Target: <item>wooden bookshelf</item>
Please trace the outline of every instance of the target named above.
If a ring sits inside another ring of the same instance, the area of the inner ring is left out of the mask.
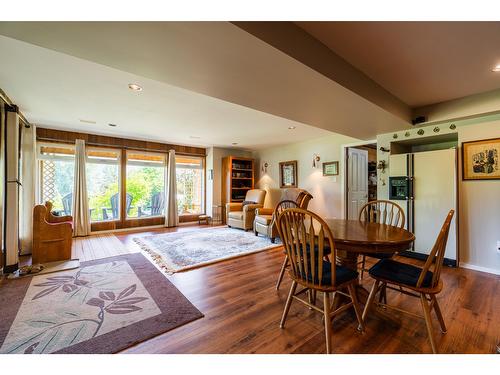
[[[221,199],[224,209],[226,203],[239,202],[243,202],[247,191],[254,188],[255,174],[254,163],[254,159],[233,156],[229,156],[222,159],[222,174]],[[225,221],[225,213],[223,216]]]

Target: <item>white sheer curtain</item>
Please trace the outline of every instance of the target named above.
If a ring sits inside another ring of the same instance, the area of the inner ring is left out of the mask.
[[[170,150],[168,154],[167,159],[165,174],[165,218],[165,227],[174,227],[178,225],[178,215],[176,193],[177,195],[176,173],[175,150]]]
[[[75,143],[75,162],[74,177],[73,200],[72,208],[73,206],[73,236],[88,236],[90,233],[90,219],[88,205],[86,178],[86,153],[84,140],[78,139]]]
[[[21,254],[23,255],[32,253],[33,221],[33,209],[35,205],[36,175],[36,128],[33,124],[28,127],[22,125],[21,138],[21,181],[22,185],[20,189],[20,230]]]

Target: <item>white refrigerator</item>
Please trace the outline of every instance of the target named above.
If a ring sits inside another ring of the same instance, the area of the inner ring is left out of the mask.
[[[405,212],[406,220],[406,228],[412,232],[416,237],[413,248],[408,255],[414,255],[422,257],[429,254],[432,248],[447,214],[451,209],[455,209],[455,215],[451,224],[445,255],[445,264],[458,266],[457,235],[457,152],[456,148],[440,150],[391,155],[389,162],[390,184],[390,199],[402,207]],[[397,180],[402,181],[401,185],[408,184],[407,194],[393,194],[394,185],[398,184]]]

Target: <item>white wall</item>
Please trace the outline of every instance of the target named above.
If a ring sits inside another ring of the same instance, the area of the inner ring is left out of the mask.
[[[461,262],[464,266],[468,266],[489,272],[500,274],[500,253],[496,251],[496,244],[500,239],[500,180],[462,181],[460,167],[460,226]],[[460,146],[462,142],[492,138],[500,138],[500,120],[487,123],[460,127],[458,133]],[[461,159],[461,151],[459,154]]]
[[[461,266],[493,273],[500,274],[500,254],[496,250],[496,242],[500,240],[500,180],[462,181],[461,170],[461,146],[462,142],[500,137],[500,121],[499,116],[489,116],[478,119],[471,119],[453,122],[456,126],[455,130],[450,129],[451,123],[443,123],[438,125],[440,129],[439,134],[457,133],[459,150],[459,181],[458,185],[459,191],[459,205],[458,210],[459,224],[458,235],[460,252],[459,257]],[[389,174],[387,169],[385,174],[378,173],[378,199],[388,199],[388,178]],[[390,148],[390,142],[395,141],[392,133],[377,136],[378,147]],[[395,132],[399,135],[396,140],[418,138],[417,129],[411,129],[409,137],[404,136],[406,131]],[[389,169],[389,153],[378,150],[378,160],[385,160]],[[434,125],[420,128],[424,130],[424,135],[434,134]]]
[[[333,135],[327,137],[255,151],[253,155],[256,160],[257,176],[257,187],[264,189],[268,192],[265,203],[265,207],[273,207],[279,200],[281,192],[279,188],[279,162],[293,160],[298,160],[298,187],[308,190],[314,197],[309,204],[309,209],[326,218],[343,218],[343,185],[342,174],[343,168],[342,145],[359,141],[354,138],[341,135]],[[339,161],[340,175],[333,177],[324,177],[322,173],[321,162]],[[314,153],[321,155],[321,160],[317,169],[311,167]],[[269,164],[267,173],[262,173],[261,166],[265,161]]]

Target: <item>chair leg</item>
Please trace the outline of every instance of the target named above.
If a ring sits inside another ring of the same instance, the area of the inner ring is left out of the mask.
[[[282,281],[286,268],[288,264],[288,257],[289,256],[285,255],[285,259],[280,270],[280,271],[278,279],[276,286],[276,290],[279,290],[280,285]]]
[[[365,307],[363,311],[362,318],[363,323],[366,322],[366,318],[370,308],[373,303],[374,300],[379,287],[380,281],[376,280],[373,285],[366,303]]]
[[[362,281],[363,280],[364,270],[365,270],[366,256],[364,255],[362,255],[361,268],[360,280]]]
[[[421,303],[424,314],[427,330],[428,335],[432,350],[434,354],[437,354],[437,351],[436,346],[434,340],[432,329],[432,323],[430,311],[430,307],[429,307],[427,299],[424,293],[420,294]]]
[[[324,318],[325,330],[326,346],[326,350],[327,354],[331,353],[332,340],[331,339],[332,331],[331,333],[332,328],[332,324],[330,318],[330,298],[329,293],[325,292],[324,293]]]
[[[284,328],[284,325],[290,308],[297,286],[297,282],[293,281],[291,286],[287,300],[285,306],[280,324],[280,328]]]
[[[353,305],[358,322],[358,330],[361,332],[365,331],[364,330],[364,326],[358,300],[356,295],[356,291],[354,286],[355,285],[351,284],[349,286],[348,284],[348,289]]]
[[[256,231],[254,231],[256,237],[257,235],[258,237],[258,232]]]
[[[383,283],[381,289],[379,297],[379,303],[382,303],[387,304],[386,286],[386,283]]]
[[[437,299],[435,295],[431,295],[431,298],[433,302],[433,307],[439,322],[442,334],[447,332],[447,330],[441,310],[438,303]]]
[[[308,299],[309,304],[313,304],[313,290],[310,289],[307,291]],[[312,307],[308,307],[309,310],[312,310]]]

